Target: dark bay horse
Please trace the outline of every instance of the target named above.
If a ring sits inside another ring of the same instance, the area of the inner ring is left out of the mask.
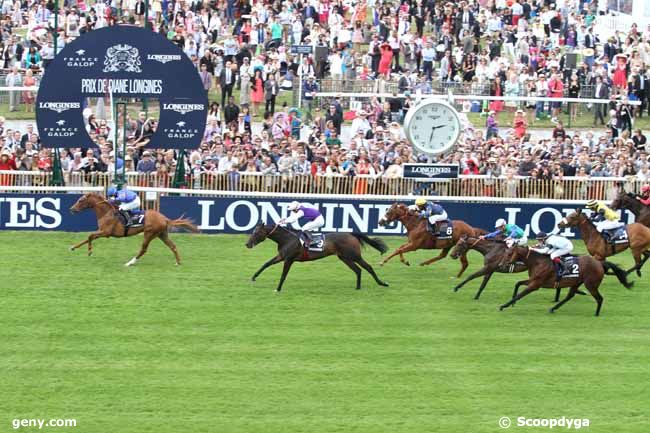
[[[633,193],[627,193],[621,189],[617,197],[612,203],[611,207],[614,209],[629,209],[635,216],[635,222],[645,225],[646,227],[650,227],[650,207],[645,205],[639,201]]]
[[[399,203],[394,203],[388,210],[384,217],[379,222],[380,226],[396,221],[402,222],[407,232],[408,241],[399,247],[391,254],[381,261],[381,265],[383,265],[396,255],[400,255],[400,261],[407,265],[411,265],[404,258],[404,253],[421,249],[442,249],[441,253],[436,257],[420,263],[421,266],[428,265],[433,263],[446,257],[449,252],[462,236],[478,236],[488,233],[484,230],[475,228],[460,220],[454,220],[450,222],[453,224],[453,233],[451,239],[438,239],[431,234],[428,229],[428,221],[410,210],[406,205]],[[465,254],[460,256],[461,268],[457,276],[460,277],[468,266],[468,262]]]
[[[565,298],[550,309],[550,313],[554,312],[578,293],[578,288],[583,284],[598,303],[595,316],[599,315],[603,302],[603,298],[598,289],[602,282],[606,271],[612,271],[622,285],[629,289],[634,284],[628,282],[624,271],[615,264],[605,261],[601,262],[590,256],[579,256],[579,276],[575,278],[563,278],[556,283],[556,274],[554,266],[548,255],[537,253],[528,247],[514,246],[508,250],[502,259],[501,264],[505,265],[517,261],[521,261],[525,263],[528,269],[529,278],[526,289],[501,306],[500,311],[510,306],[530,293],[540,288],[555,288],[570,287],[569,292]]]
[[[388,286],[388,284],[380,280],[371,266],[361,257],[361,247],[367,244],[383,254],[389,249],[381,239],[371,238],[361,233],[329,233],[325,235],[324,247],[322,252],[306,251],[300,240],[300,232],[275,224],[266,225],[260,221],[250,236],[246,244],[246,248],[251,248],[269,238],[278,244],[278,254],[266,262],[252,277],[253,282],[267,267],[284,261],[284,266],[277,290],[279,293],[293,263],[298,262],[318,260],[331,255],[337,255],[356,275],[356,289],[361,289],[361,270],[359,266],[367,271],[380,286]]]
[[[641,268],[650,256],[650,229],[642,224],[638,223],[629,224],[626,226],[629,242],[613,246],[603,238],[602,234],[598,232],[593,222],[578,208],[575,212],[563,219],[558,225],[559,228],[573,227],[577,227],[585,244],[588,251],[596,260],[601,261],[608,257],[623,251],[629,247],[632,252],[636,265],[628,271],[628,274],[636,270],[638,276],[641,276]]]
[[[69,210],[74,213],[93,208],[97,218],[98,230],[90,234],[87,239],[71,247],[72,251],[88,243],[88,256],[92,255],[92,241],[98,238],[107,237],[126,237],[144,233],[144,239],[139,253],[124,265],[129,266],[134,265],[146,252],[149,244],[153,239],[158,238],[173,252],[178,266],[181,261],[176,245],[169,239],[168,230],[173,227],[179,227],[194,232],[199,232],[198,228],[188,219],[177,219],[171,220],[155,210],[146,210],[144,220],[144,225],[131,228],[125,230],[124,224],[117,214],[117,208],[101,195],[94,193],[85,193]]]
[[[458,240],[450,255],[454,260],[466,254],[471,249],[477,251],[484,256],[484,266],[479,270],[471,274],[452,289],[455,293],[468,282],[483,275],[482,282],[474,298],[475,300],[479,299],[481,294],[494,272],[503,273],[519,273],[527,270],[526,266],[521,262],[510,263],[504,266],[501,265],[501,261],[507,250],[506,242],[502,240],[479,239],[481,238],[467,236],[463,236]],[[516,296],[519,286],[527,283],[528,280],[517,282],[513,296]],[[559,288],[555,299],[559,301]]]

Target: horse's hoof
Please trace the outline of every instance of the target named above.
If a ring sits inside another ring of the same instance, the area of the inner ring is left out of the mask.
[[[251,282],[254,282],[252,283],[256,282],[256,279],[255,278],[251,278]]]
[[[380,282],[379,285],[385,287],[389,287],[389,284],[384,282]]]
[[[460,289],[461,288],[457,286],[452,289],[454,293],[455,292],[458,292]]]
[[[554,308],[550,308],[549,311],[549,313],[553,314],[555,311],[555,309]]]
[[[90,257],[91,255],[92,257],[93,252],[91,251],[89,251],[87,255]]]
[[[501,305],[499,309],[499,311],[501,311],[505,309],[506,307],[506,305]]]
[[[176,261],[175,266],[180,266],[180,264],[181,263],[177,262]]]
[[[425,266],[428,264],[425,262],[423,262],[418,265],[420,266]]]
[[[410,262],[407,261],[403,263],[407,266],[410,266]]]
[[[636,270],[638,271],[636,272],[638,277],[641,277],[642,275],[640,270]]]
[[[473,299],[477,301],[481,298],[479,296],[475,296]]]
[[[135,257],[133,258],[126,263],[125,264],[126,267],[129,267],[136,264],[137,260]]]
[[[75,250],[74,246],[70,246],[69,249],[70,252],[73,252]]]

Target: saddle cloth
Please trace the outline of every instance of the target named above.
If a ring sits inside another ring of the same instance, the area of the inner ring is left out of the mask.
[[[562,278],[578,278],[580,270],[579,262],[579,258],[575,256],[565,256],[561,258],[562,262]]]
[[[451,239],[453,235],[453,223],[449,220],[445,220],[437,223],[438,229],[439,230],[435,231],[435,227],[428,223],[428,228],[431,233],[437,236],[438,239]]]
[[[608,230],[609,239],[610,243],[616,244],[620,244],[629,242],[627,231],[625,225],[616,229]]]
[[[310,243],[306,246],[309,251],[320,252],[324,251],[325,239],[325,235],[322,233],[311,233],[312,238]],[[305,245],[307,241],[306,236],[303,236],[303,245]]]

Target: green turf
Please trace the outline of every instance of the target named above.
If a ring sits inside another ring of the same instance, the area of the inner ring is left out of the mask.
[[[251,250],[244,249],[245,236],[173,235],[185,262],[176,268],[170,252],[157,241],[136,268],[122,266],[137,250],[141,238],[96,241],[94,257],[88,258],[82,250],[71,253],[66,248],[83,234],[1,232],[3,290],[0,299],[0,431],[10,431],[13,418],[77,418],[77,428],[40,430],[79,433],[304,432],[415,433],[422,432],[495,433],[500,416],[590,418],[589,432],[647,432],[650,295],[647,280],[639,279],[633,290],[626,291],[609,276],[601,289],[605,299],[601,318],[593,317],[596,305],[590,296],[578,296],[552,316],[548,311],[554,294],[549,290],[535,292],[508,311],[499,312],[496,307],[510,298],[512,282],[524,276],[495,276],[479,301],[472,300],[478,281],[452,294],[459,263],[448,259],[426,268],[406,267],[396,261],[376,270],[391,286],[382,289],[364,273],[362,291],[354,291],[354,276],[336,257],[293,267],[282,294],[274,293],[281,267],[270,268],[253,284],[248,278],[275,250],[270,240]],[[412,264],[431,257],[432,251],[409,254]],[[380,260],[374,249],[364,253],[373,265]],[[479,268],[479,255],[470,256],[470,271]],[[538,432],[549,429],[511,427],[510,431]],[[627,251],[614,261],[631,264]],[[400,238],[389,238],[390,247],[398,246]]]

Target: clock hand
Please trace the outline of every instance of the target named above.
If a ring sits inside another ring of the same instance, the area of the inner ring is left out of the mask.
[[[435,130],[447,126],[445,125],[439,125],[437,126],[433,126],[432,129],[431,134],[429,140],[430,143],[432,141]]]

